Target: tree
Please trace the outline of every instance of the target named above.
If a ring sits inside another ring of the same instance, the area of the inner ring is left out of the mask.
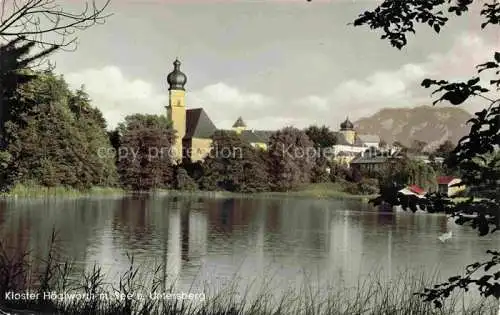
[[[94,185],[110,186],[117,184],[117,176],[113,156],[99,155],[99,150],[109,151],[110,145],[106,132],[93,116],[82,115],[77,117],[71,109],[71,103],[79,102],[90,112],[95,114],[98,110],[92,107],[81,94],[71,92],[63,79],[49,72],[37,73],[36,77],[17,90],[11,103],[9,120],[5,123],[4,136],[7,144],[6,149],[12,157],[9,164],[7,176],[11,185],[18,183],[31,183],[47,186],[70,186],[76,188],[88,188]]]
[[[57,46],[42,50],[40,53],[30,56],[29,53],[35,44],[25,41],[23,37],[18,38],[0,46],[0,133],[4,135],[4,123],[11,119],[12,109],[17,101],[15,97],[18,90],[23,84],[28,82],[36,77],[36,73],[30,70],[30,66],[36,61],[44,57],[57,50]],[[6,139],[3,139],[2,145],[4,148]]]
[[[322,183],[329,182],[330,180],[330,176],[327,170],[328,167],[329,169],[329,162],[326,158],[322,156],[319,156],[315,158],[315,162],[311,170],[311,182],[316,183]],[[330,170],[331,172],[331,167]]]
[[[498,150],[500,142],[500,100],[497,93],[500,89],[500,52],[494,52],[493,59],[477,66],[478,74],[465,82],[451,82],[444,80],[423,79],[421,85],[426,88],[435,87],[433,94],[440,93],[438,99],[433,104],[446,101],[454,105],[459,105],[474,97],[486,100],[486,107],[467,122],[471,125],[470,134],[462,138],[447,158],[446,165],[451,168],[459,168],[462,174],[462,179],[465,184],[483,192],[498,192],[500,183],[500,173],[496,171]],[[401,49],[407,44],[407,34],[416,32],[413,26],[418,23],[427,24],[438,34],[450,19],[444,15],[461,15],[467,12],[474,1],[446,1],[442,0],[423,2],[419,0],[398,1],[386,0],[374,10],[362,13],[354,22],[354,26],[366,25],[373,29],[381,29],[384,33],[381,38],[389,40],[392,46]],[[500,226],[500,195],[496,193],[483,200],[475,200],[472,194],[467,201],[455,205],[440,198],[431,196],[429,200],[433,208],[439,208],[456,218],[458,224],[470,223],[472,227],[478,229],[480,236],[497,230]],[[473,284],[477,285],[482,295],[500,298],[500,284],[498,276],[500,271],[473,279],[475,272],[482,270],[487,272],[500,263],[500,251],[489,251],[492,257],[490,261],[469,265],[465,276],[452,277],[446,282],[431,289],[426,289],[421,295],[425,300],[434,302],[436,306],[441,307],[443,299],[449,295],[455,288],[466,288]],[[481,28],[500,24],[500,4],[496,1],[492,0],[484,2],[480,14],[484,19]],[[493,70],[497,77],[492,80],[481,80],[481,72]],[[389,193],[384,196],[389,202],[399,202]]]
[[[122,135],[121,140],[121,145],[118,151],[118,169],[122,186],[127,189],[136,190],[147,190],[172,187],[175,183],[174,176],[174,170],[172,156],[172,145],[175,136],[175,132],[172,128],[171,123],[165,116],[136,114],[125,117],[125,122],[120,124],[117,131]]]
[[[198,189],[198,186],[196,182],[189,176],[187,170],[181,167],[177,167],[179,168],[176,168],[176,181],[175,188],[179,190],[189,191],[193,191]]]
[[[311,170],[315,162],[315,151],[314,144],[309,138],[305,132],[292,127],[286,127],[275,132],[270,138],[270,143],[268,153],[268,162],[269,176],[273,190],[280,191],[288,191],[296,189],[302,185],[310,183],[310,178]]]
[[[82,89],[77,90],[74,94],[69,96],[68,105],[75,118],[75,127],[81,131],[88,152],[86,161],[87,166],[94,170],[92,185],[105,186],[115,186],[118,182],[115,160],[115,156],[111,154],[112,145],[106,129],[106,121],[103,116],[101,111],[97,108],[92,106],[88,94],[84,91],[82,86]]]
[[[212,137],[211,150],[203,162],[203,174],[200,184],[201,188],[205,190],[223,190],[235,192],[260,192],[268,189],[267,173],[265,167],[266,163],[263,159],[263,155],[260,149],[254,148],[248,143],[244,142],[235,132],[219,130]]]
[[[313,143],[316,153],[315,162],[311,172],[311,181],[315,183],[329,182],[329,175],[327,171],[329,160],[329,152],[327,150],[332,148],[337,142],[337,138],[335,132],[331,131],[328,127],[324,126],[320,127],[313,125],[304,130],[306,134]]]
[[[333,147],[337,142],[337,138],[335,132],[331,131],[327,126],[318,127],[318,126],[313,125],[304,130],[306,134],[313,143],[314,147],[323,149]]]
[[[12,173],[8,167],[12,161],[12,156],[7,150],[7,146],[9,142],[8,136],[5,129],[5,122],[12,119],[16,106],[19,102],[15,97],[17,92],[22,85],[34,79],[37,75],[28,69],[33,62],[51,53],[57,49],[56,46],[43,50],[39,53],[34,55],[29,55],[31,49],[35,44],[26,42],[21,37],[11,41],[4,45],[0,45],[0,153],[1,157],[0,159],[2,167],[0,167],[0,190],[8,189],[10,179]]]
[[[102,24],[110,15],[104,13],[110,4],[110,0],[106,0],[101,6],[97,5],[95,1],[85,2],[84,8],[79,12],[70,12],[66,10],[55,0],[1,0],[2,11],[0,19],[0,37],[7,40],[22,38],[32,43],[36,43],[40,44],[44,47],[48,45],[50,47],[55,46],[68,48],[70,47],[75,48],[77,38],[74,34],[79,31],[84,30],[97,24]]]
[[[450,140],[447,140],[441,144],[440,145],[434,152],[435,156],[445,158],[447,158],[452,151],[454,150],[455,146]]]
[[[423,152],[423,149],[427,146],[427,142],[419,140],[413,140],[411,145],[410,150],[411,152],[416,153],[418,154]]]

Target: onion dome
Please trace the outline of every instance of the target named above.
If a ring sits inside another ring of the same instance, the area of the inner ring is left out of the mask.
[[[345,121],[342,123],[340,125],[341,130],[353,130],[354,126],[352,122],[350,121],[348,117],[347,117]]]
[[[174,66],[174,70],[170,73],[169,73],[167,77],[167,81],[169,85],[169,90],[185,90],[184,87],[187,81],[187,77],[186,76],[180,69],[181,62],[177,59],[176,59],[173,64]]]

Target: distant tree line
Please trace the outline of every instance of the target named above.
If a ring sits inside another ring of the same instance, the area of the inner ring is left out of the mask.
[[[54,187],[59,186],[87,189],[93,186],[120,186],[127,190],[146,191],[154,189],[205,190],[220,190],[236,192],[291,191],[299,189],[311,183],[336,183],[347,192],[355,194],[374,194],[385,181],[399,177],[406,182],[419,184],[423,187],[431,186],[435,173],[427,168],[408,162],[398,164],[400,169],[384,174],[362,174],[357,170],[335,162],[327,155],[336,141],[336,133],[325,126],[311,126],[303,130],[292,127],[282,128],[270,136],[267,151],[243,141],[234,131],[219,130],[212,137],[211,152],[201,161],[193,163],[187,160],[178,165],[173,163],[169,154],[176,136],[170,121],[164,115],[129,115],[114,131],[108,131],[102,113],[94,106],[83,87],[72,92],[63,77],[55,75],[52,71],[31,71],[28,66],[33,59],[29,54],[32,43],[16,40],[1,47],[2,61],[11,67],[2,66],[1,81],[2,93],[0,166],[1,188],[5,191],[18,184]],[[216,154],[215,150],[240,153],[230,156]]]

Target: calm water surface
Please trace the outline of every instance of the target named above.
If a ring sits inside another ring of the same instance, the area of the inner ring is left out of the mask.
[[[464,266],[486,256],[485,250],[500,248],[498,235],[479,238],[472,229],[455,225],[443,215],[401,213],[380,215],[368,205],[356,201],[301,199],[241,199],[137,196],[120,198],[95,198],[71,200],[37,201],[10,200],[0,202],[0,238],[11,251],[31,250],[32,255],[43,255],[47,250],[52,227],[57,229],[66,255],[75,261],[78,266],[89,268],[95,263],[100,264],[108,274],[123,273],[128,267],[127,253],[133,254],[137,263],[146,270],[161,261],[167,267],[162,271],[172,279],[177,279],[177,290],[195,292],[208,287],[217,290],[236,280],[243,286],[270,279],[276,290],[282,290],[308,282],[317,285],[337,283],[347,286],[355,285],[362,276],[377,272],[384,277],[394,277],[402,270],[425,271],[430,275],[438,271],[444,278],[461,272]],[[452,229],[453,238],[444,244],[439,241],[438,236]]]

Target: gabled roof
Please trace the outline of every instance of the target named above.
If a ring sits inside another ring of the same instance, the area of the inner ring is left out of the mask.
[[[408,189],[413,192],[417,194],[421,195],[425,194],[425,190],[417,185],[411,185],[407,187],[409,188]]]
[[[400,190],[398,192],[408,196],[409,195],[415,196],[419,198],[425,198],[425,192],[423,189],[416,185],[411,185],[407,187]]]
[[[274,131],[258,130],[243,130],[240,135],[241,139],[244,141],[251,143],[268,143],[270,138]]]
[[[437,178],[437,183],[439,184],[443,184],[447,185],[448,184],[455,179],[457,179],[456,177],[452,176],[440,176],[438,177]]]
[[[210,138],[217,129],[216,127],[204,110],[201,108],[194,109],[186,109],[186,131],[184,139],[199,138],[206,139]]]
[[[241,127],[247,127],[243,120],[241,116],[240,116],[233,125],[232,127],[234,128]]]

